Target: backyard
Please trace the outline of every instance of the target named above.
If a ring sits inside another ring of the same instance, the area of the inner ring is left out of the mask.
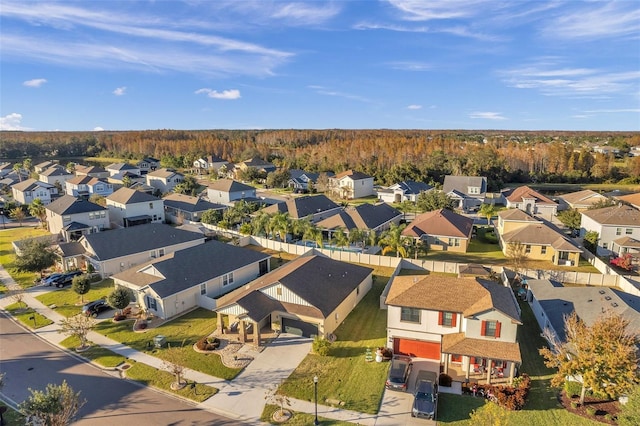
[[[46,230],[39,228],[26,227],[22,228],[14,228],[0,231],[0,264],[9,272],[16,282],[23,288],[28,288],[34,286],[34,280],[39,275],[31,272],[19,272],[14,268],[15,253],[13,249],[12,242],[32,237],[46,235],[50,235]],[[6,292],[6,288],[3,283],[0,283],[0,294]]]

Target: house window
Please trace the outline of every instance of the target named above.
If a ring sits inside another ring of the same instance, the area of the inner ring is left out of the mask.
[[[531,245],[526,245],[525,248],[525,253],[529,254],[530,252],[531,254]]]
[[[616,235],[621,235],[622,233],[622,228],[616,228]]]
[[[69,222],[71,220],[71,216],[63,216],[63,222]]]
[[[277,287],[276,289],[276,293],[278,296],[282,296],[282,287]]]
[[[152,258],[156,258],[156,253],[155,251],[151,251],[150,253],[150,257]]]
[[[223,286],[233,283],[233,274],[231,271],[231,273],[223,275],[222,279],[223,283]]]
[[[459,247],[460,245],[460,240],[456,238],[450,240],[451,245],[455,247]]]
[[[451,357],[451,362],[460,363],[462,362],[462,355],[456,354],[452,354]]]
[[[625,234],[628,235],[632,235],[633,233],[633,229],[631,228],[626,228],[625,230]]]
[[[439,312],[438,325],[440,325],[446,327],[455,327],[457,322],[457,316],[455,313],[451,312],[446,312],[441,311]]]
[[[501,330],[501,323],[497,321],[482,321],[481,328],[481,336],[492,337],[499,338]]]
[[[206,293],[206,283],[202,283],[200,286],[200,293],[201,295],[205,295]]]
[[[480,194],[480,188],[478,187],[468,187],[468,194]]]
[[[149,209],[153,209],[153,204],[151,201],[149,204]]]
[[[162,248],[158,250],[159,252],[159,256],[163,256],[165,253],[165,249]]]
[[[401,321],[408,322],[416,323],[420,323],[420,310],[415,308],[402,307],[401,310]]]
[[[546,246],[542,246],[541,249],[541,254],[544,255],[545,255],[547,251],[547,247]]]
[[[607,249],[608,247],[608,243],[603,243],[602,246],[603,249]]]
[[[155,298],[148,296],[146,296],[147,306],[150,309],[157,311],[157,302]]]

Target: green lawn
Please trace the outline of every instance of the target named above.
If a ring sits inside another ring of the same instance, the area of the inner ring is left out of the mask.
[[[376,274],[372,289],[349,315],[335,333],[338,339],[331,347],[330,355],[323,357],[310,353],[279,389],[290,397],[309,401],[313,401],[313,377],[318,375],[318,401],[322,403],[328,398],[346,402],[343,408],[372,414],[377,413],[382,396],[389,363],[365,362],[365,349],[370,348],[375,354],[375,347],[385,346],[386,332],[386,310],[379,309],[379,297],[390,275],[382,276]]]
[[[3,418],[6,426],[16,426],[20,425],[20,426],[25,424],[25,419],[23,415],[19,412],[8,406],[7,407],[7,411],[4,413]],[[0,406],[4,404],[0,402]]]
[[[81,311],[83,304],[95,300],[105,298],[114,290],[113,279],[106,279],[99,282],[91,283],[91,288],[89,292],[84,295],[84,303],[81,302],[81,297],[73,291],[71,287],[67,287],[58,290],[52,287],[53,291],[36,297],[41,302],[46,306],[55,305],[54,311],[66,317],[70,317],[79,314]]]
[[[507,260],[500,248],[494,233],[488,233],[486,228],[478,228],[477,237],[472,238],[466,253],[458,253],[443,251],[430,250],[425,257],[420,257],[427,260],[466,263],[495,264],[506,264]]]
[[[125,371],[127,378],[140,382],[147,386],[150,386],[167,391],[196,402],[202,402],[219,392],[216,388],[202,384],[193,382],[189,382],[184,388],[175,391],[170,388],[171,383],[175,381],[175,377],[171,374],[165,371],[154,368],[145,364],[129,360],[128,362],[133,365]]]
[[[293,416],[286,423],[286,425],[301,426],[313,425],[315,417],[314,414],[303,413],[297,412],[293,412]],[[265,405],[262,415],[260,419],[262,421],[271,424],[278,424],[271,419],[274,412],[280,409],[280,407],[276,405]],[[329,419],[319,416],[318,419],[321,425],[325,426],[329,425],[334,426],[339,426],[356,425],[355,423],[339,421],[337,420]],[[287,407],[285,403],[285,410]]]
[[[23,303],[19,304],[17,302],[6,307],[7,311],[26,326],[31,329],[38,329],[44,327],[53,323],[53,321],[46,317],[40,314],[35,312],[32,308],[28,307]]]
[[[95,345],[91,342],[87,343],[93,347],[87,350],[77,354],[92,361],[105,368],[113,368],[125,362],[126,358],[109,350]],[[79,340],[76,336],[71,336],[62,341],[60,344],[67,349],[73,350],[81,344]]]
[[[201,308],[190,312],[180,317],[165,323],[156,328],[150,329],[145,333],[136,333],[132,331],[133,321],[103,321],[97,324],[94,330],[116,341],[120,342],[137,350],[148,353],[159,358],[164,358],[164,348],[157,349],[152,346],[153,337],[160,334],[166,336],[168,344],[172,347],[181,347],[184,358],[183,366],[220,378],[229,380],[234,378],[242,370],[224,367],[218,354],[204,354],[195,352],[192,346],[198,339],[209,334],[215,330],[217,321],[215,313]]]
[[[19,272],[14,268],[15,254],[12,244],[13,241],[17,241],[31,237],[45,235],[50,235],[45,229],[37,229],[30,227],[24,227],[22,228],[16,228],[0,230],[0,264],[6,269],[16,282],[23,288],[28,288],[34,286],[34,280],[40,275],[29,272]],[[6,292],[6,287],[0,282],[0,294]]]

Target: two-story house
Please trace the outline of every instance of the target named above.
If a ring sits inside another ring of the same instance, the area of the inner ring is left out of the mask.
[[[521,323],[519,307],[510,288],[496,282],[475,278],[458,278],[428,275],[409,275],[393,277],[386,297],[387,313],[387,343],[394,353],[435,360],[441,364],[443,371],[457,381],[467,381],[471,378],[491,380],[508,378],[510,382],[515,376],[517,367],[521,362],[520,348],[517,339],[517,328]]]
[[[70,179],[65,182],[65,193],[70,196],[87,198],[93,195],[107,196],[113,193],[113,185],[105,180],[85,175],[79,175]]]
[[[180,183],[184,180],[184,175],[172,169],[166,168],[162,168],[146,174],[146,184],[153,187],[161,193],[166,193],[170,192]]]
[[[244,172],[248,170],[248,169],[252,169],[256,171],[264,178],[270,173],[276,171],[276,166],[268,161],[263,160],[259,158],[251,158],[251,159],[237,163],[233,169],[236,178],[238,178],[239,172]]]
[[[156,159],[152,157],[146,157],[135,164],[137,168],[138,167],[140,171],[140,174],[144,175],[150,172],[157,170],[160,166],[160,160]]]
[[[446,175],[444,181],[442,191],[457,202],[457,208],[467,211],[478,209],[481,204],[485,201],[487,190],[487,178],[475,176],[458,176]]]
[[[355,199],[374,195],[373,185],[374,181],[374,178],[364,173],[352,170],[347,170],[329,178],[329,186],[332,192],[338,196],[345,199]]]
[[[129,173],[133,175],[141,175],[140,168],[127,163],[113,163],[105,167],[107,172],[108,172],[110,176],[119,175],[125,173]]]
[[[106,208],[84,199],[79,199],[70,195],[64,195],[45,206],[48,227],[50,232],[55,235],[61,235],[64,241],[73,241],[78,240],[81,236],[102,231],[109,228],[109,213]]]
[[[165,211],[165,218],[168,222],[177,223],[181,223],[185,221],[199,222],[203,213],[208,210],[224,210],[228,207],[223,205],[209,202],[199,197],[195,197],[183,194],[174,193],[170,193],[163,198]]]
[[[419,194],[425,192],[427,192],[433,189],[433,187],[423,182],[418,182],[410,180],[397,183],[386,188],[379,188],[376,192],[379,200],[389,203],[401,203],[405,201],[410,201],[415,203]]]
[[[162,223],[164,220],[164,201],[161,199],[147,193],[128,188],[123,187],[114,192],[106,198],[106,205],[109,210],[111,219],[116,226],[129,227],[149,223]]]
[[[473,228],[473,219],[456,213],[447,209],[441,209],[435,211],[423,213],[419,215],[402,231],[402,235],[419,240],[427,246],[428,250],[435,250],[459,252],[463,253],[467,251],[472,236]]]
[[[62,166],[55,165],[48,168],[39,173],[39,180],[46,183],[53,185],[59,184],[61,188],[65,188],[65,182],[75,176],[74,174],[68,171]]]
[[[13,185],[11,188],[14,201],[23,205],[28,205],[36,199],[40,199],[43,204],[46,205],[50,203],[54,195],[58,195],[58,189],[52,184],[29,178]]]
[[[550,220],[557,214],[558,204],[552,200],[536,191],[525,185],[512,189],[503,192],[505,198],[507,208],[512,208],[519,209],[531,215],[537,215],[546,219],[546,220]]]
[[[193,166],[198,174],[209,173],[217,174],[222,166],[228,167],[229,162],[217,156],[213,155],[208,156],[202,157],[194,161]]]
[[[256,201],[256,188],[231,179],[219,179],[208,184],[207,189],[207,197],[210,202],[227,205],[233,205],[236,200],[243,200]]]
[[[92,166],[76,165],[74,171],[77,176],[89,176],[94,177],[100,179],[106,179],[111,175],[108,171],[101,167],[97,166]]]
[[[626,253],[625,248],[637,248],[640,243],[640,211],[630,206],[621,204],[619,205],[600,209],[588,210],[582,213],[580,234],[583,238],[587,232],[592,231],[597,232],[599,236],[597,244],[597,254],[603,256]]]
[[[573,241],[546,224],[519,209],[510,209],[499,212],[496,230],[499,238],[499,244],[504,254],[509,254],[509,244],[523,244],[527,259],[534,260],[548,260],[556,265],[565,266],[574,266],[578,264],[582,250]]]

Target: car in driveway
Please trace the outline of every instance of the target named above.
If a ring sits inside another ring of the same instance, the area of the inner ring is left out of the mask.
[[[435,372],[422,370],[417,373],[414,395],[414,399],[412,407],[411,416],[435,420],[437,407],[437,385],[436,380],[437,376]]]
[[[107,310],[111,308],[105,300],[101,299],[99,300],[91,301],[83,306],[82,310],[82,314],[86,316],[96,317],[101,312]]]
[[[45,277],[41,280],[41,284],[51,286],[55,280],[63,275],[62,273],[53,273]]]
[[[71,271],[63,274],[58,277],[53,279],[49,285],[54,285],[59,288],[72,284],[73,278],[77,276],[82,274],[83,272],[79,270],[75,271]]]
[[[386,388],[392,390],[407,391],[407,382],[410,375],[413,363],[411,358],[406,356],[394,356],[391,361],[391,365],[385,385]]]

